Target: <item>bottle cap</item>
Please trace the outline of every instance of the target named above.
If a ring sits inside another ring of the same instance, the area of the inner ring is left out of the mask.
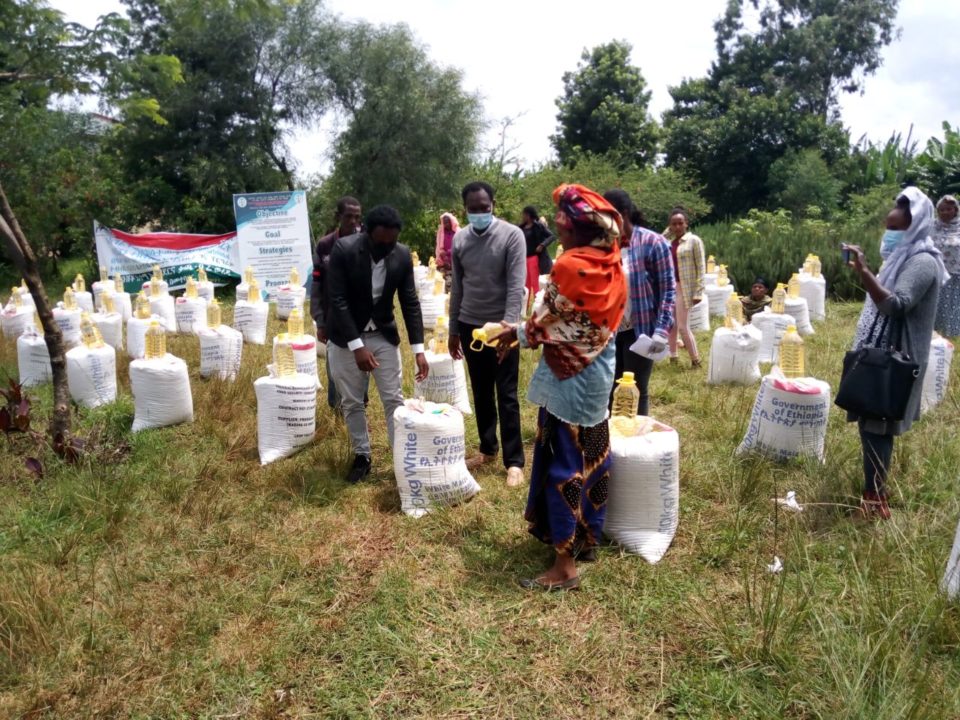
[[[635,384],[635,378],[634,373],[629,371],[624,371],[619,381],[624,384]]]

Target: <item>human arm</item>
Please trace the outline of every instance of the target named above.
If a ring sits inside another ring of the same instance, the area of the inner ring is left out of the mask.
[[[537,247],[537,252],[539,253],[546,252],[547,248],[554,242],[555,236],[551,233],[547,227],[538,221],[538,225],[540,229],[540,238]]]
[[[402,261],[401,268],[402,276],[398,285],[398,297],[411,348],[415,356],[424,353],[424,331],[420,301],[416,293],[412,261],[408,251],[404,248],[405,255]]]
[[[453,359],[462,359],[463,355],[459,333],[459,312],[462,296],[462,269],[458,247],[458,232],[453,241],[451,249],[451,263],[452,267],[450,296],[449,319],[448,351]]]
[[[869,295],[881,313],[891,317],[903,317],[913,309],[926,295],[931,285],[938,280],[939,265],[929,253],[920,253],[908,259],[897,277],[892,290],[880,284],[879,278],[872,273],[867,266],[862,249],[855,245],[843,245],[844,249],[849,249],[853,253],[849,264],[859,275]]]
[[[694,304],[699,303],[703,296],[705,291],[703,276],[706,270],[705,261],[705,250],[702,240],[697,236],[691,234],[691,238],[693,265],[695,274],[693,299]]]
[[[676,299],[676,286],[672,255],[669,244],[666,240],[661,237],[649,244],[645,258],[647,276],[651,284],[654,296],[656,317],[653,337],[667,338],[674,323],[674,319]]]
[[[526,278],[526,246],[522,230],[511,225],[512,229],[505,238],[505,254],[506,286],[504,316],[502,319],[508,323],[515,324],[519,323],[523,304],[523,296]]]

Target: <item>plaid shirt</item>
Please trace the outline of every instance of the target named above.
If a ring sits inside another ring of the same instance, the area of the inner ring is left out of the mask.
[[[655,334],[667,335],[674,323],[675,289],[674,269],[669,243],[663,236],[645,228],[635,226],[625,257],[625,268],[629,276],[630,318],[636,335],[645,334],[651,337]]]
[[[678,265],[677,270],[678,282],[683,301],[686,307],[693,307],[694,301],[703,298],[704,291],[703,276],[706,270],[705,263],[703,242],[698,236],[688,232],[679,241],[677,248]]]

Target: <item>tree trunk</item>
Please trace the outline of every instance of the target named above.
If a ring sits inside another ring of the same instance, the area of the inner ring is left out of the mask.
[[[61,442],[67,437],[70,429],[70,397],[66,369],[65,351],[63,335],[52,314],[52,309],[40,277],[36,256],[21,229],[0,183],[0,239],[17,268],[23,277],[34,301],[43,329],[52,367],[54,398],[53,411],[49,426],[49,434],[54,443]]]

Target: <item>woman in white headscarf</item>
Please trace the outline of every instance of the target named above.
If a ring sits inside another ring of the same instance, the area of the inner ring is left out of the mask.
[[[941,287],[934,328],[945,337],[960,337],[960,213],[960,204],[953,195],[944,195],[937,204],[937,215],[932,236],[934,244],[942,253],[945,266],[951,278]]]
[[[908,187],[897,197],[895,206],[886,218],[886,230],[881,240],[881,256],[884,261],[878,274],[874,275],[867,266],[863,251],[856,245],[843,245],[844,249],[851,251],[850,265],[859,276],[868,294],[857,327],[853,348],[889,344],[900,348],[920,365],[921,379],[926,367],[941,284],[948,278],[941,254],[932,241],[934,207],[928,197],[915,187]],[[891,516],[887,501],[887,481],[892,455],[894,437],[907,431],[919,415],[922,382],[915,382],[904,419],[900,421],[868,420],[848,413],[848,421],[858,421],[863,452],[864,482],[861,510],[867,517],[887,519]],[[869,337],[872,330],[878,334],[886,327],[884,338]]]

